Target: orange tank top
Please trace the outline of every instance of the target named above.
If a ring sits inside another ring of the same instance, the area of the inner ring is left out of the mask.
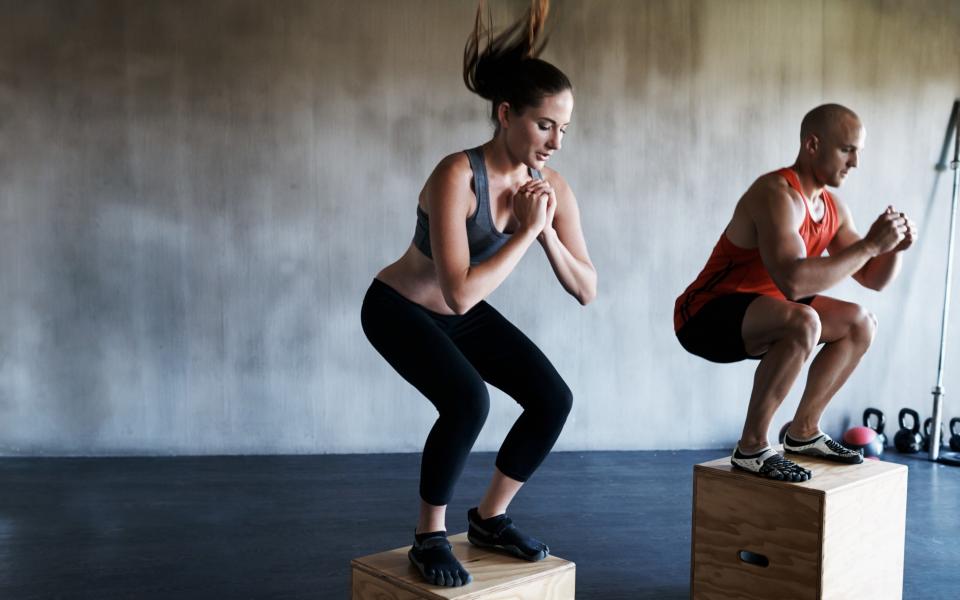
[[[758,248],[745,249],[735,246],[723,232],[706,264],[698,276],[675,301],[674,326],[677,331],[709,301],[723,295],[735,293],[755,293],[785,299],[783,294],[772,280],[763,263]],[[825,207],[824,215],[820,222],[815,222],[811,217],[808,205],[805,218],[799,228],[799,233],[805,243],[808,257],[820,257],[833,239],[839,225],[836,207],[829,193],[824,188],[822,195]],[[802,194],[798,176],[792,169],[783,168],[775,172],[785,178],[790,186]]]

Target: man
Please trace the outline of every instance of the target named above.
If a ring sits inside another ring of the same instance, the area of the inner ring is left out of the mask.
[[[839,187],[851,169],[857,167],[866,134],[860,120],[852,110],[832,103],[812,109],[801,122],[801,147],[794,165],[759,177],[738,202],[732,218],[699,276],[676,300],[674,318],[677,337],[687,351],[715,362],[735,362],[748,358],[759,359],[745,425],[730,461],[737,467],[770,478],[791,481],[808,481],[812,473],[771,449],[766,437],[773,416],[817,344],[825,344],[810,365],[807,384],[784,442],[785,452],[809,455],[849,464],[861,463],[862,455],[841,445],[819,430],[820,418],[832,397],[842,386],[871,344],[877,325],[876,318],[861,306],[819,294],[850,275],[863,286],[879,291],[895,278],[901,266],[901,255],[918,237],[914,222],[890,205],[875,221],[864,238],[858,233],[848,208],[825,187]]]

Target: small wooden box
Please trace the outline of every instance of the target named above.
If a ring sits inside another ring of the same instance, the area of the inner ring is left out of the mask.
[[[575,564],[554,556],[533,563],[475,547],[467,542],[466,533],[449,537],[455,555],[474,579],[469,585],[455,588],[439,587],[424,583],[418,571],[410,564],[407,556],[408,546],[352,560],[352,600],[417,600],[421,599],[474,600],[573,600],[575,589]]]
[[[907,467],[869,459],[858,465],[844,465],[790,455],[790,459],[813,471],[812,479],[803,483],[786,483],[766,479],[732,468],[728,457],[694,466],[691,574],[691,597],[695,599],[798,600],[901,599],[902,587],[907,485]]]

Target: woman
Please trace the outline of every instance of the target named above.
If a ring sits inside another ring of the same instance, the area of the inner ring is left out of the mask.
[[[361,315],[364,332],[377,351],[405,378],[431,401],[440,414],[426,440],[421,464],[420,513],[409,558],[429,583],[448,586],[466,585],[472,578],[453,555],[445,534],[445,509],[468,454],[486,418],[489,406],[487,381],[512,396],[524,409],[499,450],[492,482],[480,504],[468,512],[468,537],[472,544],[502,550],[532,562],[547,557],[548,546],[519,530],[505,514],[510,501],[547,455],[560,434],[572,403],[571,391],[535,344],[483,300],[506,279],[535,240],[542,246],[561,285],[583,305],[596,295],[596,274],[585,247],[575,196],[560,174],[544,165],[559,148],[573,109],[572,85],[560,70],[536,57],[546,44],[541,35],[549,1],[534,0],[527,15],[494,38],[483,23],[483,0],[465,49],[464,80],[469,90],[492,102],[493,138],[480,147],[446,156],[433,171],[420,194],[414,238],[404,256],[378,273],[365,297]],[[481,53],[481,37],[488,38]]]

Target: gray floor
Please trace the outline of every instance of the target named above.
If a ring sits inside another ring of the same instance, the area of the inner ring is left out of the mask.
[[[349,598],[349,561],[353,557],[407,544],[411,539],[416,507],[418,455],[382,455],[267,457],[44,459],[0,459],[0,599],[39,598]],[[671,600],[688,597],[691,485],[692,464],[722,456],[724,451],[606,452],[552,454],[510,509],[517,523],[546,540],[556,555],[576,561],[578,598]],[[960,590],[960,470],[892,454],[887,458],[910,466],[904,599],[958,599]],[[491,454],[474,454],[470,460],[450,508],[448,526],[452,532],[464,529],[466,511],[483,491],[494,458]]]

